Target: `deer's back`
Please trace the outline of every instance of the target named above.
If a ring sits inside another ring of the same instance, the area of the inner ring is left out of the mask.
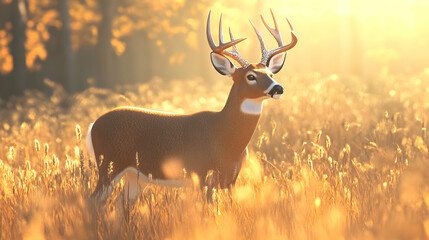
[[[145,174],[151,174],[155,178],[161,179],[176,178],[182,176],[182,168],[196,172],[202,176],[210,169],[214,168],[214,161],[217,157],[216,145],[213,132],[216,119],[216,113],[208,112],[202,112],[195,115],[185,115],[165,113],[137,108],[118,108],[108,112],[95,121],[92,130],[92,141],[100,172],[107,172],[111,161],[113,169],[112,175],[115,175],[127,167],[137,166],[136,152],[138,155],[138,169]],[[101,154],[103,159],[101,163]]]

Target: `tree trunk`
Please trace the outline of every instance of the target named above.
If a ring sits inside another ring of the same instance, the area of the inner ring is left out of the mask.
[[[13,57],[13,66],[11,84],[11,89],[10,94],[22,95],[26,86],[27,71],[26,62],[26,52],[25,45],[26,37],[25,33],[27,17],[27,14],[24,0],[14,0],[12,3],[12,31],[13,39],[11,43],[11,53]]]
[[[0,29],[6,29],[5,24],[5,23],[11,19],[11,13],[10,15],[11,9],[11,4],[7,4],[1,1],[0,2]],[[7,84],[8,82],[10,86],[10,83],[8,80],[10,75],[2,74],[0,71],[0,99],[2,98],[6,98],[9,93],[8,84]]]
[[[71,42],[70,18],[69,11],[69,0],[59,0],[59,8],[60,16],[62,24],[62,28],[60,34],[60,50],[62,54],[60,55],[61,61],[61,67],[62,71],[61,72],[59,81],[64,87],[68,92],[74,92],[78,90],[78,85],[75,80],[73,73],[73,60]]]
[[[113,63],[114,53],[111,45],[112,33],[113,17],[114,19],[115,0],[100,0],[99,2],[102,18],[99,26],[98,37],[97,56],[98,60],[97,65],[98,74],[97,85],[100,87],[106,87],[110,88],[114,86],[114,76]]]

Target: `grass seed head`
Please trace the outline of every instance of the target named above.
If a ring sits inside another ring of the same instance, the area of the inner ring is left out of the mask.
[[[40,144],[40,143],[37,138],[36,140],[35,138],[34,143],[35,151],[38,152],[40,152],[41,149]]]
[[[139,169],[139,163],[140,165],[139,160],[139,155],[137,151],[136,153],[136,168]]]
[[[76,124],[75,130],[76,136],[76,140],[77,138],[78,143],[80,143],[82,138],[81,128],[79,124]]]
[[[108,168],[108,177],[110,180],[112,176],[111,176],[113,172],[114,168],[113,170],[113,161],[110,161]]]
[[[45,158],[48,154],[49,152],[49,145],[50,144],[46,143],[44,145],[44,152]]]
[[[10,147],[9,150],[8,156],[8,160],[12,162],[15,161],[16,157],[16,152],[14,147]]]

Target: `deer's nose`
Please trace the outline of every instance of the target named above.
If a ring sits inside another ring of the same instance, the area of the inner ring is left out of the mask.
[[[270,90],[268,94],[272,97],[276,94],[283,94],[283,92],[284,88],[280,85],[278,84],[276,85]]]

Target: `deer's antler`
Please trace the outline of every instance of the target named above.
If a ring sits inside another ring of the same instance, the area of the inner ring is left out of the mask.
[[[284,52],[294,47],[297,43],[298,39],[296,35],[293,27],[289,20],[286,18],[291,29],[292,42],[287,45],[283,45],[283,43],[276,19],[272,9],[270,9],[273,19],[275,25],[274,29],[269,26],[266,22],[263,16],[261,14],[261,18],[265,26],[273,36],[276,40],[279,46],[279,47],[273,50],[269,51],[266,48],[261,35],[253,23],[249,18],[249,20],[253,27],[258,37],[261,46],[262,56],[261,63],[265,65],[267,65],[268,60],[273,56],[279,53]]]
[[[209,45],[211,47],[212,51],[217,53],[223,55],[227,56],[235,60],[243,67],[247,67],[249,64],[240,55],[237,51],[237,49],[235,45],[242,41],[246,39],[247,38],[243,38],[235,40],[234,39],[230,28],[229,27],[229,32],[231,40],[230,42],[226,42],[226,43],[223,42],[222,23],[222,16],[221,14],[219,25],[219,44],[217,47],[215,43],[214,44],[213,38],[211,32],[211,11],[210,11],[208,16],[206,32]],[[233,47],[233,51],[225,50],[231,47]]]

